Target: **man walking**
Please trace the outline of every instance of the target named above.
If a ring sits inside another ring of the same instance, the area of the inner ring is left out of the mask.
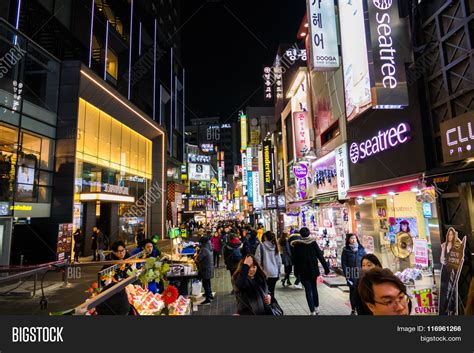
[[[306,298],[310,311],[310,315],[319,315],[319,299],[317,287],[317,278],[320,274],[319,270],[318,259],[324,268],[326,276],[330,271],[330,270],[321,250],[318,245],[315,238],[310,237],[310,232],[308,228],[305,227],[300,229],[300,233],[301,239],[292,241],[291,245],[293,248],[295,272],[299,274],[302,283],[305,289]]]

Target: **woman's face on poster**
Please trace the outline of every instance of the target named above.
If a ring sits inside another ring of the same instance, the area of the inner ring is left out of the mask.
[[[455,238],[455,235],[453,230],[451,228],[448,233],[447,240],[447,242],[453,242]]]
[[[402,223],[401,225],[401,229],[403,232],[407,232],[408,230],[408,225],[406,223]]]

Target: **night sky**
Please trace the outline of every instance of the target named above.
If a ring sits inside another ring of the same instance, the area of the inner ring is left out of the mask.
[[[295,43],[298,29],[305,13],[305,0],[184,0],[182,16],[183,58],[187,76],[186,83],[187,120],[198,117],[220,116],[222,122],[236,120],[238,111],[249,105],[258,106],[263,105],[263,81],[261,77],[263,66],[273,63],[279,43]]]

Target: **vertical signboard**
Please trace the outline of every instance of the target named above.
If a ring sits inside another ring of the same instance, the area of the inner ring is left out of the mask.
[[[406,41],[408,37],[405,24],[400,19],[398,1],[368,0],[368,13],[370,28],[370,40],[372,48],[373,69],[372,76],[372,100],[374,109],[399,109],[409,105],[405,65],[406,49]]]
[[[353,119],[363,112],[371,107],[372,101],[368,57],[363,1],[343,0],[339,2],[339,15],[344,76],[346,114],[349,121]]]
[[[335,70],[340,66],[337,33],[335,7],[333,0],[308,0],[308,15],[311,37],[311,49],[312,65],[315,71],[326,71]]]
[[[250,170],[248,173],[248,178],[247,183],[248,181],[248,187],[247,194],[249,203],[253,203],[253,192],[254,194],[253,187],[253,174]]]
[[[220,165],[218,168],[218,187],[221,188],[223,187],[223,169]]]
[[[274,80],[272,76],[272,67],[264,67],[264,72],[263,76],[264,82],[264,97],[265,101],[271,101],[273,98],[273,80]]]
[[[242,152],[242,183],[245,187],[247,184],[247,176],[248,178],[247,171],[247,159],[245,151],[243,154]]]
[[[271,141],[264,141],[263,146],[263,163],[264,169],[263,167],[264,179],[264,193],[272,193],[274,192],[273,188],[274,184],[273,165],[272,156],[272,145]]]
[[[254,171],[253,173],[252,171],[253,192],[253,204],[255,208],[261,208],[261,204],[260,185],[260,176],[258,171]]]
[[[347,143],[345,143],[338,147],[335,152],[336,154],[336,166],[338,189],[338,196],[339,200],[343,200],[348,199],[348,191],[350,186],[349,175],[348,153],[347,148]]]
[[[240,117],[241,133],[241,149],[245,151],[247,148],[247,143],[248,139],[247,132],[247,124],[248,124],[246,115],[242,114]]]
[[[293,113],[293,135],[295,143],[295,159],[303,157],[305,153],[309,151],[311,147],[309,117],[309,113],[306,111],[302,111]]]

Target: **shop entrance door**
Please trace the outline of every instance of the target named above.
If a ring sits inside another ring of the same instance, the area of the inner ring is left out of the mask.
[[[12,222],[11,218],[0,218],[0,265],[5,266],[9,265],[10,261],[11,235],[11,226]]]

